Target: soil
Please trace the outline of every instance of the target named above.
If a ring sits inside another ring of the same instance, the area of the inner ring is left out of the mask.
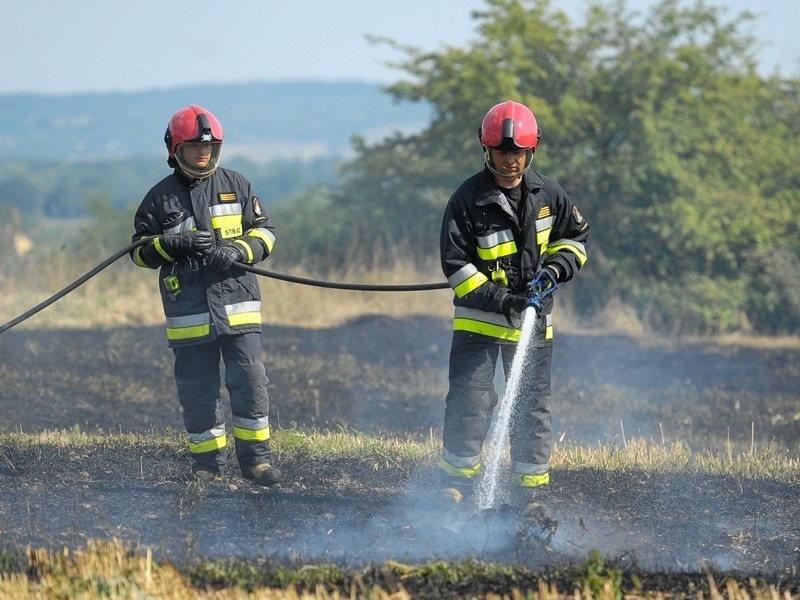
[[[435,461],[401,464],[388,459],[378,468],[374,460],[277,455],[284,481],[269,490],[247,484],[232,463],[222,482],[203,485],[187,482],[188,458],[181,445],[150,444],[151,433],[183,429],[171,371],[171,356],[161,327],[125,327],[96,330],[43,330],[21,327],[0,334],[0,432],[63,430],[139,433],[141,441],[126,447],[111,443],[89,451],[52,445],[24,448],[0,438],[0,548],[82,546],[87,540],[115,538],[179,563],[199,558],[241,558],[350,564],[469,559],[541,569],[583,563],[595,550],[622,567],[653,573],[698,573],[708,569],[796,582],[800,574],[800,481],[710,475],[655,473],[634,470],[554,469],[549,494],[531,500],[512,497],[504,474],[495,508],[479,512],[470,497],[454,507],[440,495]],[[686,446],[688,456],[701,457],[704,452],[800,455],[800,349],[795,345],[738,345],[564,332],[556,340],[553,374],[555,435],[559,444],[621,445],[635,437]],[[451,323],[442,318],[365,316],[328,330],[266,325],[263,337],[264,358],[270,378],[273,429],[343,429],[377,435],[425,438],[441,434]]]

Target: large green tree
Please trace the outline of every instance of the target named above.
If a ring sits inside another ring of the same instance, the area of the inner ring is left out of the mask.
[[[485,9],[475,13],[478,37],[466,47],[426,52],[388,40],[405,58],[396,65],[407,77],[386,89],[397,101],[425,101],[434,108],[429,127],[411,135],[399,133],[374,145],[356,139],[356,158],[344,166],[341,182],[329,204],[349,234],[369,241],[362,249],[404,242],[417,249],[420,261],[436,254],[441,213],[448,196],[461,180],[483,164],[475,130],[487,108],[510,97],[530,105],[544,132],[534,166],[559,180],[592,222],[588,265],[577,283],[579,306],[589,309],[616,297],[635,307],[649,325],[680,331],[721,332],[754,326],[759,332],[796,331],[800,325],[800,239],[796,233],[800,216],[798,80],[757,74],[753,40],[740,31],[752,17],[747,12],[727,19],[723,8],[700,3],[688,8],[676,0],[664,0],[643,16],[629,11],[624,0],[593,3],[579,26],[545,0],[487,0]]]

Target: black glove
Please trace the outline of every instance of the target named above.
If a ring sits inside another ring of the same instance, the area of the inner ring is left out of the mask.
[[[218,272],[228,271],[233,265],[236,262],[242,261],[244,257],[241,251],[234,246],[223,246],[212,249],[206,256],[206,265]]]
[[[168,254],[174,258],[177,258],[192,255],[198,257],[203,254],[213,246],[213,233],[201,230],[194,230],[175,234],[163,234],[161,237],[161,245]]]
[[[519,294],[507,293],[501,303],[501,309],[502,313],[509,317],[519,317],[524,311],[528,300],[524,294]]]

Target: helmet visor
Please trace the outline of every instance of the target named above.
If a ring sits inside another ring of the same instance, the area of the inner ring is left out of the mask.
[[[218,166],[221,147],[222,143],[194,142],[185,142],[178,145],[175,152],[175,158],[181,170],[189,176],[202,179],[211,176]]]

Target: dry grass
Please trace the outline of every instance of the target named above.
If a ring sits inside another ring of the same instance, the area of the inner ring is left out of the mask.
[[[369,292],[334,289],[288,282],[268,277],[258,277],[262,295],[262,319],[265,324],[284,325],[313,328],[334,327],[354,318],[371,314],[398,317],[417,315],[453,317],[452,291],[448,289],[410,292]],[[18,327],[41,328],[100,328],[127,325],[161,325],[164,320],[157,284],[157,272],[138,268],[122,258],[64,297],[21,323]],[[0,266],[0,325],[8,322],[59,292],[98,263],[73,264],[57,256],[54,261],[40,262],[29,256],[26,263]],[[442,273],[433,267],[422,272],[397,259],[392,267],[354,265],[351,269],[323,276],[299,268],[283,270],[265,263],[258,268],[301,278],[351,284],[392,285],[440,283],[444,281]],[[559,331],[609,331],[602,323],[616,327],[623,319],[630,319],[629,311],[620,310],[619,320],[604,313],[592,323],[583,322],[573,313],[567,288],[553,312]],[[639,328],[626,325],[615,331],[641,332]]]
[[[329,289],[261,278],[260,282],[264,300],[262,314],[265,323],[301,325],[307,327],[322,327],[335,326],[355,317],[367,314],[378,314],[396,317],[420,314],[448,317],[452,315],[452,293],[449,289],[417,292],[369,292]],[[377,268],[358,269],[325,277],[328,281],[348,283],[381,284],[411,284],[444,282],[443,276],[436,272],[421,273],[413,269],[398,265],[388,272]],[[295,270],[287,274],[311,279],[316,277],[312,274]]]
[[[754,445],[747,451],[734,451],[732,447],[721,453],[712,451],[692,452],[684,443],[666,443],[632,437],[621,444],[602,444],[594,446],[555,443],[551,463],[557,470],[590,469],[614,471],[640,470],[646,472],[665,472],[734,475],[753,479],[765,478],[793,482],[800,481],[800,461],[797,457],[780,452],[770,445],[762,448]],[[298,455],[324,458],[347,456],[388,460],[393,464],[406,461],[436,464],[442,441],[433,433],[425,440],[397,437],[373,436],[346,430],[331,431],[280,429],[272,433],[273,450],[279,454]],[[32,433],[0,432],[0,444],[16,447],[35,447],[47,450],[53,447],[69,447],[95,451],[104,448],[116,448],[140,445],[159,446],[174,449],[184,445],[183,433],[172,431],[137,433],[84,433],[73,429]]]
[[[65,548],[62,552],[38,548],[28,548],[26,552],[27,572],[11,572],[0,575],[0,597],[21,600],[68,598],[76,600],[145,598],[170,600],[311,599],[369,598],[375,600],[405,600],[412,597],[404,588],[391,592],[376,586],[367,587],[356,575],[346,594],[339,591],[340,584],[325,581],[323,576],[313,586],[301,580],[301,591],[293,584],[272,588],[253,586],[247,581],[223,587],[198,587],[170,563],[160,564],[154,561],[150,550],[143,554],[135,554],[117,539],[106,542],[89,541],[85,549],[71,551]],[[626,590],[623,596],[629,600],[644,598],[711,598],[715,600],[788,600],[793,597],[789,591],[781,591],[775,586],[727,579],[720,586],[709,573],[707,577],[707,592],[695,588],[680,591]],[[575,582],[573,591],[561,594],[554,583],[538,578],[538,589],[524,591],[510,589],[503,593],[487,593],[478,597],[489,599],[511,599],[536,598],[540,600],[618,600],[623,594],[616,576],[612,574]],[[383,568],[397,582],[415,577],[426,578],[426,568],[399,564],[387,564]],[[315,591],[304,591],[308,587],[314,587]]]
[[[452,292],[446,289],[420,292],[365,292],[322,288],[260,277],[259,281],[263,296],[262,313],[264,323],[310,327],[336,326],[354,317],[367,314],[379,314],[397,317],[418,314],[450,316],[452,312]],[[157,272],[138,269],[124,257],[66,296],[25,321],[23,326],[35,328],[83,328],[125,325],[155,325],[163,323],[163,314],[157,284]],[[93,267],[61,264],[57,261],[4,270],[5,275],[0,275],[0,324],[6,323],[57,293]],[[355,268],[350,271],[322,277],[300,270],[286,271],[291,276],[348,283],[387,284],[438,283],[444,281],[440,272],[424,273],[399,265],[389,270]],[[279,271],[265,264],[265,270]]]
[[[85,550],[55,552],[47,549],[28,548],[26,558],[29,566],[28,573],[12,573],[0,577],[0,597],[21,600],[50,598],[93,599],[99,598],[116,599],[141,598],[185,600],[204,599],[226,600],[253,599],[270,599],[343,598],[338,592],[328,593],[323,590],[316,592],[298,592],[294,589],[259,589],[251,591],[237,587],[218,589],[198,589],[171,564],[158,564],[153,561],[151,550],[143,556],[136,556],[118,540],[107,542],[90,541]],[[389,594],[376,590],[370,594],[375,598],[389,598]],[[391,595],[392,598],[410,598],[406,595]]]
[[[447,318],[452,316],[452,292],[448,289],[417,292],[371,292],[331,289],[288,282],[266,277],[258,277],[262,295],[262,319],[265,324],[284,325],[312,328],[334,327],[359,316],[375,314],[395,317],[426,315]],[[20,327],[41,328],[101,328],[128,325],[161,325],[164,320],[157,284],[157,273],[140,269],[122,259],[63,298],[26,320]],[[596,335],[623,335],[657,345],[684,342],[711,342],[723,345],[786,349],[800,347],[800,335],[774,337],[740,333],[712,338],[687,336],[667,338],[646,331],[630,307],[614,302],[594,316],[582,317],[573,312],[567,288],[553,312],[558,331]],[[0,275],[0,326],[49,298],[86,272],[66,265],[56,265],[23,274]],[[285,274],[297,277],[345,283],[386,284],[439,283],[443,278],[436,270],[422,272],[398,264],[390,270],[357,268],[350,271],[322,277],[301,269],[287,270]],[[285,272],[266,267],[268,271]]]

